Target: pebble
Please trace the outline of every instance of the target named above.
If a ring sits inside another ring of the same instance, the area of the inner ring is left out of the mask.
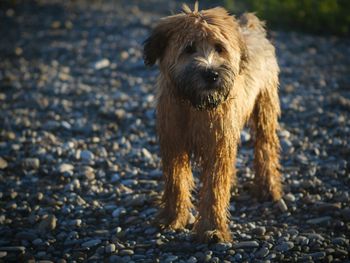
[[[24,168],[29,169],[33,169],[35,170],[39,168],[40,167],[40,163],[39,159],[35,158],[26,158],[25,160],[24,158],[23,164]]]
[[[292,193],[287,193],[289,194],[284,195],[283,199],[285,199],[287,201],[291,202],[295,202],[296,198],[295,197]]]
[[[262,248],[258,250],[255,254],[256,257],[258,258],[262,258],[266,257],[269,253],[269,249],[266,247],[262,247]]]
[[[0,246],[0,251],[13,252],[19,252],[24,253],[26,249],[24,246],[2,246],[1,248]]]
[[[0,158],[0,169],[4,169],[7,168],[8,164],[6,160],[1,157]]]
[[[115,217],[113,218],[120,217],[120,215],[122,215],[126,213],[126,209],[123,207],[121,207],[116,209],[112,212],[112,216]]]
[[[172,255],[170,256],[169,256],[163,261],[167,263],[175,262],[178,258],[178,256]]]
[[[192,256],[191,257],[187,259],[186,263],[197,263],[198,261],[196,257]]]
[[[309,233],[311,234],[307,234],[307,235],[310,240],[315,239],[313,240],[318,240],[323,241],[324,239],[325,238],[321,235],[316,233]]]
[[[284,242],[280,244],[281,245],[276,246],[276,250],[280,252],[286,252],[292,249],[294,246],[293,242]]]
[[[87,241],[81,244],[82,247],[90,248],[98,245],[102,242],[101,241],[100,239],[93,239],[88,241]]]
[[[239,242],[233,245],[233,246],[235,249],[246,248],[254,248],[259,247],[259,243],[256,241],[241,241],[243,242]]]
[[[325,216],[323,217],[315,218],[307,220],[306,222],[309,224],[320,224],[330,221],[332,218],[329,216]]]
[[[89,181],[91,181],[95,179],[95,172],[93,168],[89,166],[84,166],[81,171],[82,175]]]
[[[43,240],[39,238],[37,239],[36,239],[32,241],[33,245],[38,246],[42,244],[43,242]]]
[[[284,213],[288,211],[288,208],[286,204],[283,199],[280,199],[277,203],[278,206],[280,210]]]
[[[40,192],[38,192],[36,196],[37,200],[39,201],[43,200],[44,196],[44,194]]]
[[[303,236],[299,236],[295,239],[297,244],[304,245],[308,245],[309,243],[309,239],[307,237]]]
[[[317,252],[313,253],[306,255],[310,257],[313,259],[320,260],[325,258],[326,257],[326,253],[324,252]]]
[[[71,164],[65,163],[63,163],[59,165],[58,170],[61,173],[69,172],[74,170],[74,166]]]
[[[113,253],[116,249],[116,248],[115,244],[109,244],[105,247],[105,251],[108,255],[109,254]]]
[[[37,234],[33,231],[21,231],[16,234],[16,238],[20,240],[27,240],[32,241],[36,239],[37,238]]]
[[[40,223],[38,227],[39,233],[40,231],[43,235],[44,234],[51,231],[55,229],[57,225],[57,219],[55,215],[47,215]]]
[[[266,232],[266,228],[264,227],[257,227],[253,229],[252,232],[254,235],[263,236]]]
[[[230,243],[219,243],[215,245],[214,244],[213,250],[218,251],[220,252],[225,251],[231,248],[232,246],[232,244]]]
[[[240,253],[238,253],[233,256],[233,260],[234,262],[239,261],[240,261],[244,258],[243,257]]]
[[[119,174],[117,173],[116,173],[112,175],[111,179],[111,183],[113,183],[118,182],[121,178]]]
[[[153,158],[152,159],[152,155],[146,148],[142,148],[142,153],[146,159],[152,160]]]
[[[110,66],[110,62],[109,60],[105,58],[106,59],[102,59],[96,62],[95,61],[94,68],[97,70],[99,70]]]
[[[250,141],[251,137],[250,133],[245,130],[244,129],[241,133],[241,139],[242,143],[246,143]]]
[[[344,245],[348,246],[349,244],[349,239],[348,239],[341,237],[337,237],[332,239],[332,243],[335,245],[339,245],[344,246]]]
[[[86,162],[90,162],[94,160],[94,155],[91,151],[87,150],[82,150],[80,153],[80,159],[81,159]]]
[[[134,255],[134,251],[130,249],[123,249],[119,251],[119,255],[124,256],[129,256]]]

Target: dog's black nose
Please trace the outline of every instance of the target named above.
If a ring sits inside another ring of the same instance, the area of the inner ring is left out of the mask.
[[[219,78],[219,73],[216,71],[209,69],[207,70],[202,71],[202,76],[206,82],[212,83],[216,82]]]

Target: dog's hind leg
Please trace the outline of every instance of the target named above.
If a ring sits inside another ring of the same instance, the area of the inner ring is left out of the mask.
[[[278,118],[280,114],[280,108],[278,95],[277,82],[275,87],[268,90],[262,90],[258,96],[255,105],[252,117],[253,130],[255,134],[255,154],[254,158],[255,177],[254,182],[256,188],[254,192],[259,198],[263,200],[271,198],[275,201],[280,199],[282,194],[281,179],[279,159],[280,145],[277,134],[278,124]]]

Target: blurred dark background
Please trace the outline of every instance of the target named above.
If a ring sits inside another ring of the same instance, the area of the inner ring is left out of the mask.
[[[258,16],[266,21],[269,28],[284,30],[291,30],[319,34],[349,35],[350,29],[350,0],[224,0],[221,1],[224,6],[234,13],[241,13],[247,11],[251,11],[256,12]],[[218,1],[211,1],[211,3],[217,3]]]
[[[220,5],[224,6],[235,14],[239,14],[247,11],[254,12],[261,18],[265,20],[269,28],[280,30],[286,30],[299,31],[317,34],[329,34],[341,36],[349,36],[350,30],[350,0],[201,0],[199,6],[213,6]],[[0,0],[0,8],[7,6],[20,4],[26,2],[22,0]],[[98,3],[111,2],[110,0],[90,0],[91,3]],[[67,0],[61,2],[79,2],[79,0]],[[157,7],[150,2],[148,9]],[[183,2],[188,4],[195,1],[187,1],[183,0],[178,2]],[[120,2],[123,0],[115,0],[115,2]]]

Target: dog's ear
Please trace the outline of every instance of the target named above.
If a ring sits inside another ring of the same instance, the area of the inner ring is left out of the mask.
[[[246,44],[243,39],[240,39],[239,44],[241,55],[240,57],[239,72],[240,73],[244,71],[248,63],[248,52]]]
[[[170,31],[168,26],[164,23],[159,23],[156,27],[152,32],[150,36],[144,41],[143,46],[144,44],[143,55],[145,65],[150,66],[154,65],[158,59],[161,59],[164,54],[170,35]]]

